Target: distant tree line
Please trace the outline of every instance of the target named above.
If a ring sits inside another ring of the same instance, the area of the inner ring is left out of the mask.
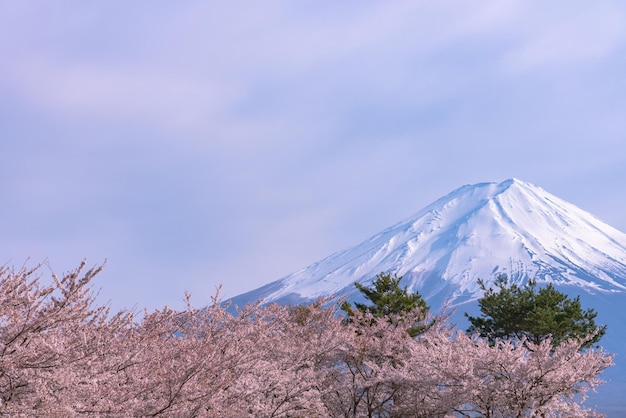
[[[342,305],[343,311],[329,300],[321,300],[309,305],[291,306],[251,304],[231,315],[216,296],[208,306],[193,307],[188,298],[185,310],[163,309],[145,313],[140,319],[128,311],[113,312],[95,304],[91,283],[102,267],[87,268],[84,262],[75,270],[60,277],[53,275],[51,285],[40,284],[39,269],[0,269],[0,415],[11,416],[174,417],[428,417],[591,416],[595,413],[582,405],[586,392],[600,385],[599,374],[612,364],[612,355],[588,346],[597,339],[598,333],[534,337],[532,333],[484,334],[479,320],[469,332],[454,331],[445,314],[432,315],[421,297],[399,287],[400,277],[380,274],[373,283],[373,288],[358,287],[373,305]],[[495,321],[494,311],[485,312]],[[485,325],[488,332],[496,327]]]

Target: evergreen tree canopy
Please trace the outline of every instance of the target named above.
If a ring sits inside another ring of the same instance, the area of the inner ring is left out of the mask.
[[[565,294],[556,290],[552,284],[540,289],[536,289],[536,281],[530,280],[522,287],[513,284],[509,285],[506,276],[498,276],[495,281],[496,289],[486,287],[484,281],[478,280],[484,295],[479,301],[482,316],[476,317],[465,314],[471,324],[467,332],[471,334],[478,333],[489,340],[492,344],[498,339],[523,339],[538,344],[549,336],[552,338],[552,345],[556,346],[562,342],[572,338],[583,339],[597,331],[595,335],[581,347],[586,348],[597,343],[606,331],[606,326],[597,326],[594,320],[598,314],[592,309],[582,310],[579,297],[572,299]]]
[[[418,314],[413,319],[414,324],[407,330],[412,337],[418,334],[424,329],[424,324],[421,323],[426,317],[429,308],[419,292],[409,293],[406,286],[401,289],[400,284],[402,276],[392,275],[388,273],[380,273],[372,283],[373,287],[367,287],[357,282],[354,284],[357,288],[371,304],[366,304],[355,302],[355,306],[360,312],[364,313],[368,312],[375,318],[389,318],[393,316],[403,317],[409,313],[413,315]],[[350,302],[344,302],[340,308],[348,314],[348,320],[355,315]]]

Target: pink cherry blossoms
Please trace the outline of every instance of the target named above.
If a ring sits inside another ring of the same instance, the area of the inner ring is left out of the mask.
[[[553,349],[548,340],[536,345],[523,341],[504,341],[494,346],[453,329],[444,315],[426,317],[426,330],[415,338],[408,336],[405,316],[373,323],[366,318],[346,323],[333,303],[324,300],[308,306],[250,305],[231,315],[215,296],[210,305],[197,308],[188,303],[182,312],[166,308],[145,314],[139,319],[130,312],[112,312],[95,304],[90,282],[102,267],[87,268],[84,262],[76,270],[61,277],[53,276],[50,285],[42,285],[38,277],[40,269],[0,269],[0,415],[12,416],[173,417],[526,417],[595,416],[594,412],[584,407],[585,394],[600,384],[599,374],[612,364],[612,356],[600,350],[579,350],[584,341],[570,340]]]

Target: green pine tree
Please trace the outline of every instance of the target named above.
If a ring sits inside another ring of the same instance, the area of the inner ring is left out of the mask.
[[[579,296],[572,299],[549,284],[543,288],[537,289],[535,280],[530,280],[522,287],[513,284],[509,285],[506,276],[497,276],[495,283],[496,289],[486,287],[483,281],[479,279],[479,284],[485,295],[479,301],[481,316],[475,317],[465,314],[471,324],[467,332],[471,334],[478,333],[493,343],[498,339],[523,338],[532,343],[539,343],[550,335],[553,347],[570,338],[584,338],[598,330],[596,334],[584,344],[583,349],[595,345],[606,332],[606,326],[597,326],[594,320],[598,314],[592,309],[582,310]]]
[[[416,336],[425,329],[424,321],[427,315],[429,307],[427,306],[425,301],[418,292],[412,293],[408,292],[407,287],[401,288],[400,283],[402,276],[392,275],[388,273],[380,273],[372,283],[373,287],[367,287],[357,282],[354,284],[357,288],[371,304],[355,303],[356,309],[363,313],[369,312],[375,318],[385,318],[389,320],[400,317],[406,319],[407,314],[411,314],[410,324],[407,330],[412,337]],[[355,313],[350,303],[346,301],[342,304],[341,309],[347,313],[348,321],[351,321]]]

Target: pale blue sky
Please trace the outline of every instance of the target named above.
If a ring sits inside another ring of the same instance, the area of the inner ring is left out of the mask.
[[[91,264],[109,261],[96,286],[102,287],[100,298],[116,307],[182,306],[183,291],[189,290],[198,304],[205,303],[220,282],[226,297],[256,288],[359,242],[401,220],[463,184],[518,178],[538,185],[588,211],[614,227],[626,232],[626,7],[622,1],[342,1],[171,2],[167,1],[0,1],[0,191],[0,263],[14,265],[45,260],[59,273],[75,267],[85,256]]]

